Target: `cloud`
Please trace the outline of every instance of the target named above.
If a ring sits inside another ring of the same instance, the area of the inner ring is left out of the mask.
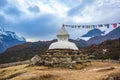
[[[2,7],[6,5],[7,4],[7,0],[0,0],[0,7]]]
[[[59,23],[59,19],[58,21],[57,19],[54,15],[50,14],[46,14],[44,15],[43,15],[38,18],[30,20],[24,20],[23,22],[11,25],[12,26],[11,29],[15,31],[19,34],[26,36],[25,37],[30,39],[32,37],[34,39],[38,39],[36,40],[43,38],[41,39],[45,39],[44,40],[50,36],[53,36],[51,38],[54,36],[55,39],[55,35],[57,32],[57,23],[58,25],[57,20]]]
[[[85,7],[93,3],[95,1],[93,0],[80,0],[80,3],[79,1],[77,5],[76,4],[73,5],[76,5],[75,7],[71,8],[68,12],[68,16],[75,16],[77,14],[78,15],[79,14],[80,16]],[[74,0],[74,2],[75,2],[75,1]]]
[[[0,26],[1,26],[5,25],[5,21],[4,17],[0,15]]]
[[[8,7],[5,11],[5,13],[13,16],[20,16],[21,12],[22,11],[20,11],[15,7]]]
[[[106,23],[119,22],[120,20],[120,15],[119,17],[120,9],[120,5],[119,7],[120,1],[120,0],[11,0],[0,0],[0,25],[4,25],[8,26],[6,28],[12,31],[14,31],[21,35],[25,36],[28,40],[49,39],[54,38],[62,24],[102,24]],[[77,38],[84,34],[85,34],[90,30],[82,29],[75,29],[67,28],[71,36],[71,38]],[[108,29],[104,28],[101,30],[104,31],[108,32],[112,30],[112,28]]]
[[[63,5],[56,0],[50,0],[49,3],[45,4],[45,1],[43,0],[36,0],[38,1],[32,0],[11,0],[13,1],[9,0],[8,1],[8,6],[7,4],[5,8],[6,9],[2,8],[1,12],[5,18],[7,16],[9,17],[14,20],[8,20],[11,21],[13,23],[17,22],[16,21],[14,16],[16,16],[16,14],[20,14],[21,15],[17,16],[17,20],[18,18],[17,23],[19,20],[19,22],[25,19],[33,19],[37,18],[42,15],[47,14],[52,14],[56,16],[61,18],[65,18],[66,16],[67,10],[68,12],[68,7],[64,5]]]
[[[29,7],[28,10],[32,12],[36,13],[40,12],[40,10],[38,6],[32,6],[34,7]]]
[[[111,0],[91,0],[93,1],[89,0],[82,0],[82,2],[78,5],[72,8],[68,11],[68,15],[69,19],[70,20],[76,24],[95,24],[106,23],[110,23],[114,21],[114,22],[118,21],[118,17],[119,17],[117,13],[118,13],[120,12],[120,8],[118,4],[120,4],[120,0],[115,0],[117,1]],[[109,21],[106,21],[107,18]],[[117,21],[116,19],[117,17]]]
[[[55,1],[60,1],[58,2],[72,8],[78,6],[80,3],[81,5],[82,0],[68,0],[70,1],[66,0],[57,0]]]

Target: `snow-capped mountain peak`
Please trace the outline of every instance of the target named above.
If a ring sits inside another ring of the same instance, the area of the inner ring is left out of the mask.
[[[10,31],[6,31],[2,28],[0,28],[0,52],[2,52],[6,50],[7,48],[20,44],[27,42],[26,41],[24,37],[19,37],[18,34],[17,36],[15,32]]]
[[[15,34],[15,32],[9,31],[5,31],[4,28],[0,27],[0,35],[4,35],[14,38],[12,39],[16,39],[20,41],[26,41],[24,37],[20,37]],[[3,36],[0,36],[0,40],[2,37]]]
[[[11,37],[20,41],[26,41],[24,37],[20,37],[15,34],[15,32],[7,31],[6,30],[4,34],[7,36],[11,36]]]

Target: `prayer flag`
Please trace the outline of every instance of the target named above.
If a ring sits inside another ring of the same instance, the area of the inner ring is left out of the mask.
[[[115,29],[117,27],[117,23],[113,23],[115,24],[112,24]]]
[[[106,24],[107,28],[109,28],[109,24]]]

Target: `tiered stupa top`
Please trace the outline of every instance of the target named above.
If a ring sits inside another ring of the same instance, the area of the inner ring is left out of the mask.
[[[69,41],[68,42],[69,36],[69,35],[64,26],[62,26],[62,27],[58,33],[57,36],[57,40],[59,41],[52,43],[49,47],[49,49],[69,49],[78,50],[77,45],[76,47],[75,43],[73,43]]]

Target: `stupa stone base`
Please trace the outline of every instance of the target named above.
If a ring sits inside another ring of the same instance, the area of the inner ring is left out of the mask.
[[[50,67],[61,67],[75,69],[80,69],[84,67],[85,66],[89,65],[90,62],[87,60],[87,55],[83,55],[80,51],[76,50],[66,49],[53,49],[46,51],[43,55],[39,56],[37,55],[33,57],[30,61],[30,65],[42,65]]]

